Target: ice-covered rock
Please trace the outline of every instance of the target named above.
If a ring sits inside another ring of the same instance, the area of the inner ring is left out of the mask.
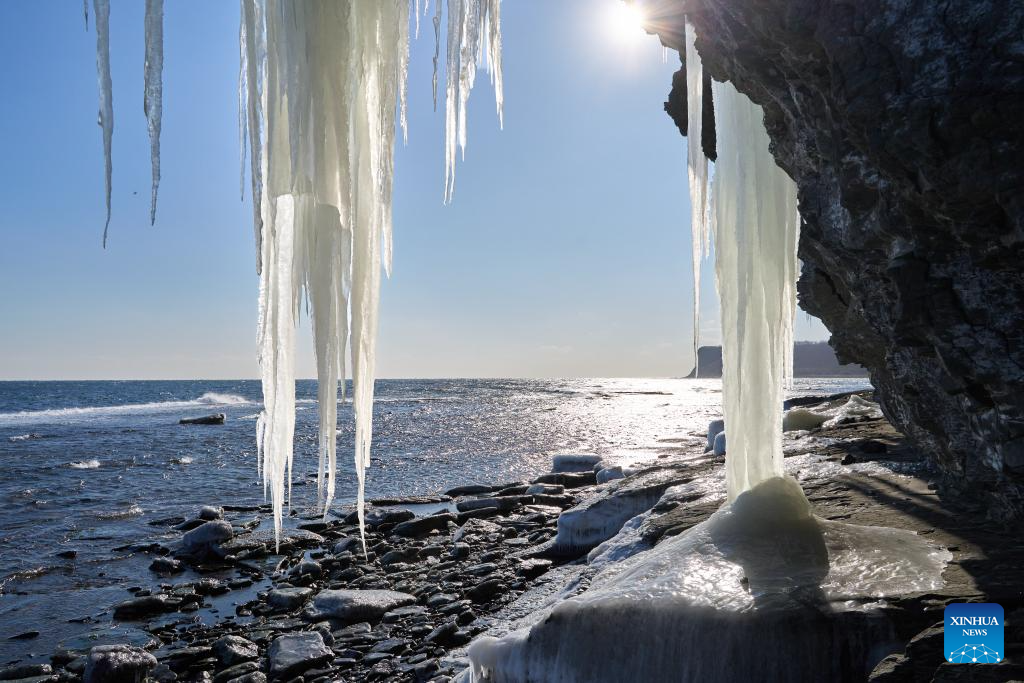
[[[334,653],[325,645],[322,635],[319,631],[287,633],[277,637],[271,644],[268,650],[271,678],[282,680],[287,680],[315,666],[328,662],[334,657]]]
[[[601,456],[594,454],[558,454],[553,457],[552,468],[552,473],[581,472],[593,471],[596,465],[601,462]]]
[[[221,520],[208,521],[186,533],[182,539],[182,546],[186,551],[193,552],[206,549],[215,544],[230,540],[234,535],[233,528],[229,522]]]
[[[723,430],[715,436],[713,447],[713,453],[717,456],[725,456],[727,451],[726,438],[726,434]]]
[[[598,572],[585,592],[555,605],[524,628],[497,639],[483,636],[468,648],[474,682],[523,682],[533,680],[598,683],[624,680],[716,682],[739,680],[794,681],[864,679],[891,638],[891,627],[882,614],[859,607],[861,601],[940,588],[941,573],[951,554],[909,531],[849,525],[815,518],[798,484],[790,479],[770,478],[690,530]]]
[[[828,415],[818,413],[808,409],[802,408],[794,408],[785,412],[783,420],[783,431],[787,432],[792,431],[814,429],[820,427],[829,419]]]
[[[666,490],[673,485],[682,483],[688,479],[672,469],[659,469],[610,483],[600,494],[561,514],[557,521],[557,532],[550,552],[564,556],[575,556],[587,551],[616,534],[625,522],[655,505]]]
[[[149,671],[157,665],[157,659],[151,654],[140,648],[121,644],[94,646],[89,653],[83,677],[83,683],[141,683],[146,677]]]
[[[719,420],[714,420],[709,423],[707,434],[707,442],[705,451],[713,451],[715,439],[718,434],[723,432],[725,427],[723,419],[717,419]]]
[[[613,467],[605,468],[598,471],[596,475],[596,480],[598,484],[603,484],[618,479],[623,479],[626,475],[624,469],[620,466],[615,466]]]
[[[352,622],[378,620],[387,612],[402,606],[414,604],[417,600],[414,596],[404,593],[387,590],[324,590],[319,593],[306,611],[307,617],[314,621],[329,618]]]

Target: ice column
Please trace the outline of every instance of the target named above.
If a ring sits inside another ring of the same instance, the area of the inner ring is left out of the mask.
[[[798,216],[795,184],[774,162],[763,120],[763,110],[728,83],[714,83],[713,92],[715,102],[718,151],[713,182],[713,233],[716,255],[716,278],[721,310],[723,367],[723,403],[728,436],[726,472],[729,499],[771,477],[782,476],[782,404],[791,369],[797,257]]]
[[[695,48],[695,33],[691,24],[685,26],[685,60],[688,120],[687,129],[687,156],[691,211],[692,261],[694,293],[693,328],[694,377],[698,376],[698,356],[700,321],[700,297],[702,264],[709,251],[710,229],[708,223],[707,201],[708,197],[708,160],[702,149],[702,113],[703,73],[700,57]]]

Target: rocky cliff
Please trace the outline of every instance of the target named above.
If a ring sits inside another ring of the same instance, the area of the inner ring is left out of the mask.
[[[803,264],[799,287],[801,307],[825,321],[839,359],[867,366],[890,420],[936,460],[951,488],[978,491],[993,518],[1017,517],[1024,511],[1024,166],[1024,3],[983,0],[645,0],[649,27],[670,47],[682,49],[684,16],[694,25],[705,70],[716,80],[728,80],[762,106],[776,161],[798,182],[802,221],[799,254]]]

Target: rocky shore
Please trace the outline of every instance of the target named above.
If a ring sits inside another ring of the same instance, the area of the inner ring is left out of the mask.
[[[124,600],[99,614],[113,624],[132,624],[144,636],[129,643],[98,644],[90,649],[66,650],[0,667],[0,680],[109,682],[142,680],[253,683],[268,681],[448,681],[466,667],[464,646],[482,632],[497,635],[529,621],[541,606],[583,590],[602,567],[652,547],[706,519],[725,500],[721,457],[705,450],[706,434],[662,442],[659,456],[636,469],[604,468],[596,456],[556,456],[550,472],[529,482],[473,483],[431,498],[376,500],[367,508],[365,555],[354,511],[341,511],[325,520],[318,513],[295,513],[276,548],[266,508],[203,507],[193,519],[154,520],[167,530],[165,541],[122,549],[151,557],[150,571],[160,577],[155,589],[127,585]],[[873,681],[1002,681],[1024,677],[1024,597],[1018,571],[1024,564],[1024,546],[1012,531],[985,522],[981,504],[945,493],[934,469],[865,401],[854,404],[846,396],[799,407],[807,413],[832,416],[818,425],[796,424],[808,416],[794,412],[785,445],[787,472],[799,479],[818,516],[827,519],[913,530],[953,553],[941,590],[884,600],[876,610],[891,625],[890,635],[864,673]],[[1007,614],[1007,659],[1000,665],[964,668],[943,663],[941,620],[946,603],[986,600],[1002,604]]]

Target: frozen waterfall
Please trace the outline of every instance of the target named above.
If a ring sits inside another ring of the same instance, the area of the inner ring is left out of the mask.
[[[310,0],[300,3],[283,0],[240,0],[239,116],[243,193],[248,150],[258,272],[260,276],[258,342],[265,407],[257,423],[258,467],[274,508],[275,529],[279,535],[291,477],[295,415],[295,330],[304,304],[312,319],[318,379],[320,422],[318,489],[325,513],[335,494],[337,404],[349,368],[352,375],[359,518],[362,525],[365,471],[370,461],[380,270],[390,271],[393,158],[396,123],[406,132],[405,96],[410,22],[428,11],[429,1],[411,0]],[[479,61],[486,63],[495,92],[499,124],[502,116],[500,0],[448,0],[444,201],[450,201],[454,188],[456,152],[466,146],[466,109]],[[152,176],[150,219],[154,222],[160,170],[163,44],[163,0],[145,0],[144,110],[150,139]],[[109,48],[109,0],[93,0],[100,117],[104,145],[106,217],[104,245],[111,213],[113,106]],[[436,98],[442,0],[435,0],[434,93]],[[88,29],[88,4],[83,8]]]

